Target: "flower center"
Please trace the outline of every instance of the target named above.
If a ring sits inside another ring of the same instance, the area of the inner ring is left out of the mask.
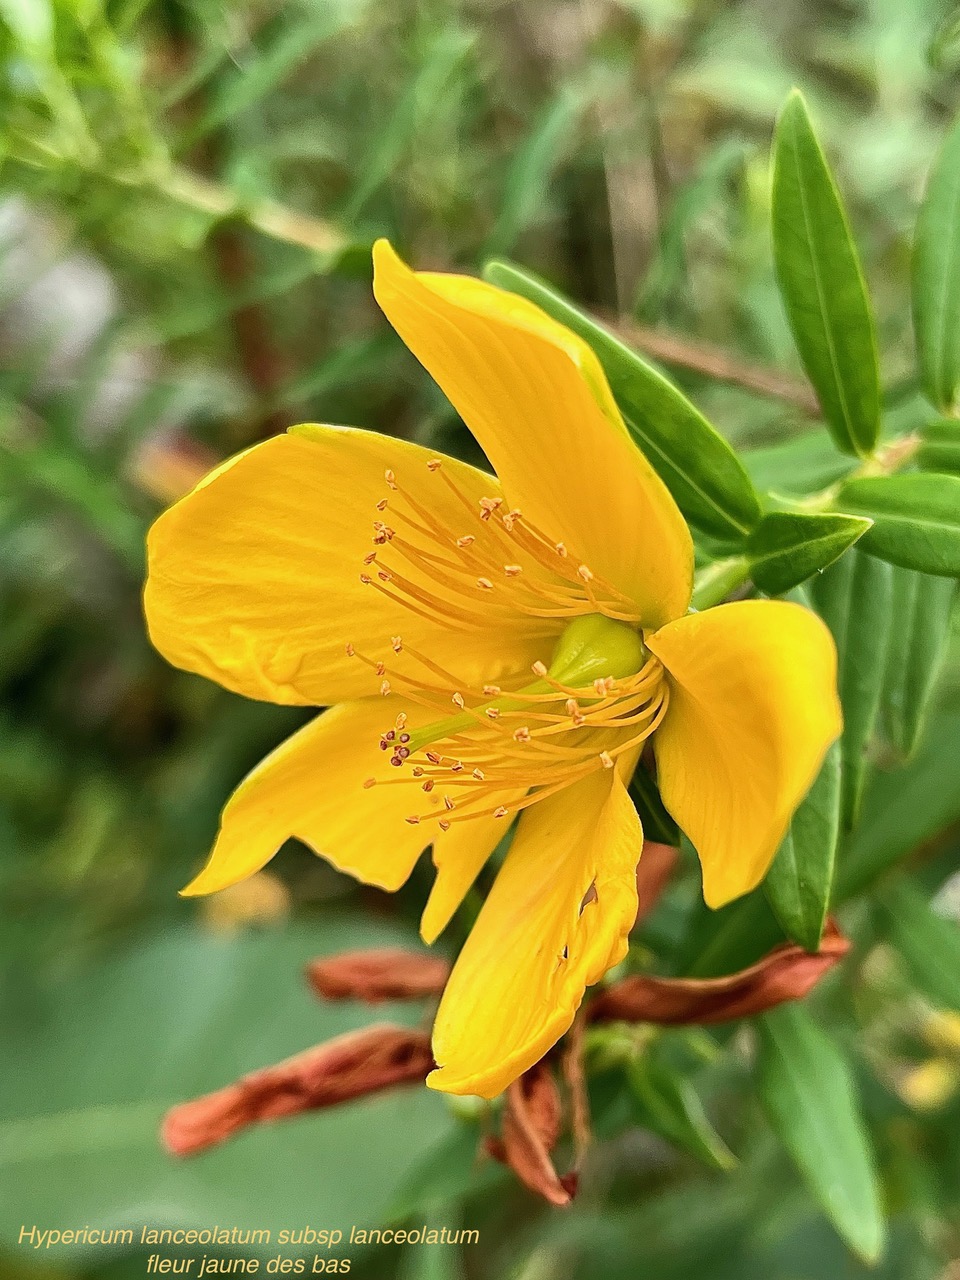
[[[538,661],[532,667],[536,679],[512,691],[488,684],[480,690],[457,689],[454,677],[420,655],[439,683],[407,681],[417,686],[414,691],[397,690],[415,702],[441,709],[453,703],[458,712],[413,729],[403,712],[381,738],[380,747],[391,752],[391,763],[402,773],[386,780],[368,779],[366,786],[416,784],[428,797],[429,811],[410,813],[407,822],[436,821],[443,831],[454,822],[480,817],[506,818],[599,770],[614,767],[620,758],[638,754],[665,714],[669,692],[659,660],[647,652],[636,628],[595,612],[571,619],[556,643],[550,668]]]

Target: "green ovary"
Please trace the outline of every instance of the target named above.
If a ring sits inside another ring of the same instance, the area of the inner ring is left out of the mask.
[[[557,683],[589,692],[596,680],[609,678],[619,680],[634,676],[649,658],[638,631],[631,626],[599,614],[578,616],[567,625],[557,642],[547,676],[536,680],[517,692],[524,695],[549,693]],[[477,715],[492,709],[503,711],[516,710],[525,705],[506,693],[482,703],[471,712],[465,711],[411,732],[408,747],[411,754],[452,735],[477,727]]]

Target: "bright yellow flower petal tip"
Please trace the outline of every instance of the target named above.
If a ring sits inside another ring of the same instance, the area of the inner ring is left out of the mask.
[[[210,893],[253,875],[294,835],[345,872],[386,889],[399,888],[428,844],[438,872],[421,927],[430,942],[442,931],[511,821],[520,815],[514,841],[447,986],[435,1024],[433,1088],[492,1097],[544,1054],[569,1027],[586,989],[624,956],[637,905],[635,874],[643,833],[625,786],[651,736],[664,803],[700,852],[707,903],[718,907],[757,885],[840,726],[833,642],[819,618],[795,604],[746,600],[691,615],[692,543],[674,500],[626,432],[600,366],[585,343],[524,300],[471,277],[412,273],[383,240],[375,248],[375,295],[388,318],[473,431],[497,477],[405,442],[356,429],[305,425],[238,455],[159,518],[151,532],[145,606],[151,638],[168,660],[251,697],[301,705],[334,706],[284,743],[245,780],[228,803],[210,861],[185,893]]]

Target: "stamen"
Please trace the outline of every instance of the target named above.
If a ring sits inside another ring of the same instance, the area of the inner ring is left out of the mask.
[[[506,510],[503,496],[479,496],[464,490],[438,457],[425,464],[445,485],[444,501],[434,505],[409,492],[391,469],[383,477],[392,495],[377,502],[372,534],[374,547],[363,556],[361,579],[398,606],[432,625],[460,632],[505,628],[542,646],[545,659],[532,663],[532,680],[518,672],[503,682],[472,686],[397,635],[384,635],[381,653],[370,657],[346,643],[344,652],[368,665],[381,693],[430,710],[437,719],[409,731],[404,711],[378,741],[389,754],[391,778],[370,778],[362,785],[415,785],[418,794],[431,795],[439,783],[443,806],[407,817],[408,822],[435,821],[442,830],[479,816],[510,817],[596,771],[613,768],[624,753],[639,750],[665,714],[669,694],[659,662],[644,650],[634,603],[574,552],[531,523],[518,508]],[[381,517],[390,505],[390,524]]]

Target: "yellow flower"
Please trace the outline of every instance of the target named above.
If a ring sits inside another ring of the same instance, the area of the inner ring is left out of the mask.
[[[439,936],[516,814],[521,814],[512,845],[447,985],[435,1023],[433,1088],[492,1097],[544,1054],[569,1027],[585,990],[623,957],[636,912],[636,869],[643,833],[625,786],[651,734],[663,801],[700,853],[705,900],[716,907],[757,886],[840,725],[833,640],[817,616],[791,602],[747,601],[689,614],[693,561],[690,534],[675,503],[624,427],[599,363],[588,346],[529,302],[473,278],[410,271],[383,240],[374,251],[376,298],[405,343],[440,385],[481,445],[497,477],[391,437],[333,426],[301,426],[230,459],[158,520],[151,533],[145,605],[152,641],[171,662],[255,699],[331,708],[292,736],[251,773],[227,804],[211,859],[184,893],[202,895],[231,885],[261,869],[289,836],[297,837],[344,872],[390,891],[401,886],[429,844],[437,874],[421,923],[427,942]]]

